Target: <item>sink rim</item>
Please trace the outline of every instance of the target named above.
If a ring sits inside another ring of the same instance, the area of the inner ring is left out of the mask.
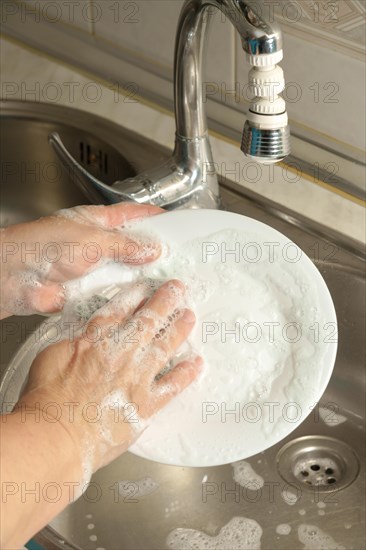
[[[96,132],[99,137],[118,151],[130,161],[124,150],[126,145],[126,138],[130,141],[135,141],[153,149],[166,160],[171,154],[171,150],[132,130],[98,115],[73,107],[48,103],[17,100],[0,100],[0,117],[22,117],[35,120],[48,121],[53,120],[59,123],[82,129],[91,133]],[[366,260],[366,249],[365,244],[353,238],[321,224],[266,198],[255,192],[225,178],[219,177],[220,186],[238,194],[258,207],[296,227],[323,239],[337,243],[346,251],[360,259]],[[143,170],[147,166],[142,166],[143,162],[138,156],[134,160],[140,161],[141,167],[137,166],[137,171]]]
[[[348,263],[344,266],[325,262],[327,267],[336,267],[364,276],[364,268],[357,259],[366,257],[363,247],[358,242],[325,227],[286,209],[271,201],[265,199],[256,193],[231,182],[224,182],[223,188],[232,191],[237,191],[243,201],[253,205],[260,210],[269,212],[270,215],[287,223],[295,229],[338,244],[351,256],[356,257],[356,264]],[[8,116],[21,116],[24,112],[27,119],[39,120],[38,112],[41,111],[41,116],[45,121],[49,121],[49,114],[51,110],[58,116],[61,123],[68,123],[64,116],[66,111],[70,111],[73,118],[69,125],[78,128],[83,121],[92,118],[96,121],[100,121],[103,131],[112,133],[117,130],[120,134],[113,143],[114,147],[123,154],[123,136],[134,134],[138,142],[147,141],[139,135],[101,117],[84,112],[77,109],[62,106],[18,101],[0,102],[0,109],[5,103],[5,111],[17,114]],[[68,550],[81,550],[80,547],[64,540],[60,543],[61,538],[52,527],[48,526],[34,538],[38,542],[53,550],[64,548]],[[151,142],[156,150],[168,156],[168,150]],[[98,125],[98,131],[104,141],[110,142],[112,136],[102,136],[100,127]],[[93,132],[93,130],[82,126],[83,130]],[[79,112],[79,116],[75,118],[75,112]],[[32,105],[36,107],[32,113]],[[75,124],[76,118],[80,124]],[[120,143],[121,149],[119,149],[118,143]]]

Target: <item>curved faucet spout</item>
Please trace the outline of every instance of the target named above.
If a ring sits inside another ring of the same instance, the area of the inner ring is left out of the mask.
[[[289,152],[289,131],[285,102],[279,94],[284,90],[283,71],[277,64],[283,57],[281,32],[277,26],[266,21],[261,14],[261,0],[185,0],[178,23],[174,62],[174,87],[176,130],[175,148],[172,158],[163,165],[132,178],[107,186],[87,173],[66,150],[58,136],[52,135],[49,140],[62,161],[71,171],[75,180],[93,202],[107,201],[112,202],[127,200],[143,203],[150,203],[167,208],[216,208],[220,205],[218,178],[215,170],[208,136],[205,106],[202,96],[202,66],[207,23],[212,15],[211,8],[217,8],[230,20],[240,35],[246,58],[252,68],[248,76],[254,95],[244,127],[241,149],[247,155],[263,163],[272,163],[283,159]]]
[[[260,1],[234,0],[187,0],[182,9],[178,24],[175,50],[174,73],[174,92],[177,135],[185,138],[192,139],[206,135],[207,127],[204,104],[202,96],[202,64],[204,56],[206,29],[213,16],[212,8],[217,8],[234,26],[240,35],[243,48],[247,55],[247,61],[253,65],[264,63],[264,57],[268,64],[275,65],[282,59],[282,35],[278,25],[270,24],[263,19],[260,13]]]

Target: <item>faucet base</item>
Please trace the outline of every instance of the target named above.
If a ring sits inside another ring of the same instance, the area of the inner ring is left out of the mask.
[[[75,183],[79,186],[92,203],[105,204],[126,201],[132,201],[141,204],[153,204],[170,210],[178,208],[201,208],[214,209],[219,208],[220,203],[218,180],[214,167],[208,136],[192,139],[176,136],[175,150],[172,157],[162,165],[125,180],[116,182],[111,186],[106,185],[86,171],[72,156],[65,147],[60,137],[56,132],[49,136],[50,143]]]

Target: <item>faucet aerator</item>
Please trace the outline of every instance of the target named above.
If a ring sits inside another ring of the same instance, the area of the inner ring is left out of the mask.
[[[218,208],[220,204],[219,184],[209,140],[205,108],[202,96],[202,66],[207,24],[210,20],[205,15],[211,7],[219,9],[231,22],[240,35],[246,60],[252,67],[249,78],[254,97],[249,110],[242,138],[241,149],[246,155],[263,164],[271,164],[281,160],[290,153],[290,140],[285,101],[281,96],[285,83],[282,68],[277,64],[283,59],[282,35],[278,26],[261,16],[262,0],[186,0],[183,5],[177,28],[174,62],[174,86],[176,133],[175,147],[172,158],[162,165],[123,181],[118,181],[109,187],[91,175],[67,151],[58,135],[52,134],[48,139],[65,166],[70,169],[75,181],[92,202],[108,202],[133,201],[142,204],[152,204],[170,209],[183,208]]]
[[[272,164],[282,161],[290,152],[290,135],[289,126],[278,128],[267,129],[258,127],[247,119],[244,126],[241,144],[241,151],[247,156],[262,164]]]

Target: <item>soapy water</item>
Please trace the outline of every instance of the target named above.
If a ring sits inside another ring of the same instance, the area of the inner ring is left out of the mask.
[[[159,488],[159,484],[155,480],[150,477],[145,477],[139,480],[122,480],[118,482],[118,492],[120,496],[124,498],[129,502],[131,502],[136,499],[150,495],[154,492]]]
[[[260,234],[227,229],[177,246],[169,242],[158,261],[142,266],[128,266],[109,261],[85,276],[66,285],[67,301],[62,320],[86,319],[90,313],[107,299],[114,297],[110,304],[94,312],[93,317],[115,313],[127,303],[137,281],[144,287],[143,296],[148,297],[166,280],[177,278],[184,282],[187,290],[180,306],[192,308],[197,316],[196,325],[188,341],[178,352],[177,357],[182,358],[197,353],[203,356],[206,366],[200,378],[156,415],[150,425],[130,450],[141,456],[166,463],[199,466],[228,463],[255,454],[268,447],[268,439],[275,443],[296,427],[296,414],[303,420],[311,411],[301,409],[302,402],[316,401],[322,373],[323,346],[314,340],[310,325],[323,322],[316,291],[308,274],[296,263],[289,263],[280,255],[270,256],[265,247],[258,263],[238,262],[234,255],[228,255],[224,261],[218,256],[203,254],[204,247],[211,242],[232,249],[237,241],[262,243],[263,239]],[[146,362],[145,351],[141,347],[134,358],[142,367]],[[142,226],[154,236],[147,220],[138,225],[139,232]],[[179,361],[175,357],[160,376],[169,370]],[[166,235],[155,234],[155,240],[166,240]],[[296,338],[296,325],[301,327],[300,337]],[[293,325],[287,332],[283,329],[289,323]],[[268,401],[280,406],[268,407]]]
[[[264,486],[264,480],[261,476],[256,473],[249,462],[243,460],[232,464],[234,470],[233,474],[233,478],[235,482],[246,488],[256,490]]]
[[[331,408],[323,407],[319,407],[319,415],[322,421],[329,427],[334,427],[338,426],[347,420],[348,419],[344,416],[340,414]]]
[[[281,258],[273,262],[263,253],[260,261],[256,264],[237,262],[234,256],[228,255],[224,262],[213,256],[202,257],[204,244],[211,241],[233,250],[235,241],[261,242],[261,235],[245,234],[230,229],[187,242],[177,249],[170,245],[170,255],[142,268],[143,276],[160,281],[179,277],[187,286],[186,305],[197,313],[197,323],[189,341],[192,348],[204,357],[206,367],[200,380],[188,388],[155,417],[154,421],[130,450],[141,456],[168,463],[200,466],[224,463],[253,454],[267,447],[264,441],[270,437],[280,439],[286,433],[306,394],[309,401],[313,395],[315,402],[317,384],[321,377],[323,348],[313,341],[310,326],[322,320],[317,296],[306,273],[295,263],[290,264]],[[296,403],[293,408],[287,407],[288,418],[284,419],[280,408],[267,412],[264,403],[271,401]],[[289,322],[305,327],[299,339],[289,333],[285,336],[281,330]],[[276,335],[266,328],[280,326],[280,333]],[[304,418],[310,411],[300,411]],[[310,290],[304,294],[304,287]]]
[[[261,527],[255,520],[242,517],[234,517],[222,528],[216,536],[210,536],[199,530],[183,528],[178,528],[169,533],[166,542],[169,549],[176,550],[259,550],[261,537],[263,532]]]
[[[286,488],[281,491],[281,496],[285,503],[291,506],[295,505],[300,497],[300,493],[296,494],[294,492],[290,491]]]
[[[344,546],[337,543],[331,536],[327,534],[318,527],[313,525],[305,524],[301,524],[298,528],[298,537],[300,542],[304,544],[304,550],[345,550]]]
[[[291,531],[292,527],[288,524],[278,524],[276,528],[276,533],[280,535],[289,535]]]

